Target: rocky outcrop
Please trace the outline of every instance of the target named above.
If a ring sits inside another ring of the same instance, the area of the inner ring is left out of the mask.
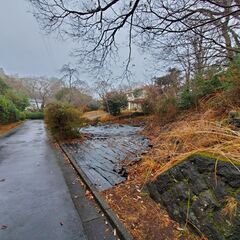
[[[202,233],[210,239],[215,240],[240,240],[240,234],[240,165],[231,163],[223,160],[217,160],[206,154],[201,154],[192,156],[158,176],[155,180],[148,183],[147,186],[151,197],[165,207],[171,217],[184,226],[187,221],[189,227],[198,233]]]

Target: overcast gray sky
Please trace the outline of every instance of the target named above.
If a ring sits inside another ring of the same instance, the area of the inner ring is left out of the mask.
[[[1,0],[0,15],[0,33],[1,31],[0,40],[0,66],[4,69],[7,74],[18,74],[21,76],[59,76],[59,70],[63,64],[70,62],[74,62],[77,60],[70,57],[70,51],[74,48],[74,44],[70,41],[66,42],[56,38],[54,35],[46,36],[41,30],[36,20],[30,12],[31,9],[29,3],[25,0]],[[135,57],[133,63],[135,75],[135,81],[141,81],[146,80],[146,75],[149,75],[146,62],[141,54],[135,52]],[[119,72],[119,67],[116,66],[115,72]]]
[[[38,24],[32,14],[29,11],[30,7],[26,0],[1,0],[0,15],[0,33],[1,31],[0,40],[0,67],[3,67],[6,73],[11,74],[17,73],[22,76],[31,75],[47,75],[52,76],[57,75],[58,71],[64,63],[68,63],[70,60],[69,53],[73,45],[71,42],[65,42],[55,39],[54,36],[45,36],[41,31]]]

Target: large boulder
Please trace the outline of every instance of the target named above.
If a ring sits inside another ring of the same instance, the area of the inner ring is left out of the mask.
[[[170,216],[184,226],[187,222],[190,228],[198,233],[202,234],[213,240],[240,240],[240,234],[240,167],[239,163],[232,163],[225,160],[216,159],[206,154],[196,154],[188,158],[184,161],[174,166],[160,175],[154,180],[148,183],[147,187],[152,198],[166,208]]]

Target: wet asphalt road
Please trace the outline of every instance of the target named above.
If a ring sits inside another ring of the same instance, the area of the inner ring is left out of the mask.
[[[83,225],[75,208],[63,176],[61,171],[57,163],[55,155],[48,143],[46,132],[42,121],[27,121],[23,127],[14,134],[6,138],[0,140],[0,240],[7,240],[81,240],[86,239],[83,230]]]

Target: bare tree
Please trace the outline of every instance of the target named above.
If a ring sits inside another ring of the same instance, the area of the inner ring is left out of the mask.
[[[193,32],[179,33],[172,33],[161,37],[161,39],[156,38],[152,39],[148,38],[145,39],[146,43],[144,43],[145,47],[149,49],[157,60],[169,64],[176,66],[184,73],[186,85],[190,87],[192,81],[198,77],[201,77],[207,72],[209,68],[215,67],[225,66],[228,62],[227,54],[225,54],[219,46],[213,45],[211,41],[201,36],[208,30],[208,26],[202,26],[199,30],[202,34],[200,35]],[[213,31],[212,33],[212,38],[217,37]]]
[[[110,111],[108,103],[107,98],[108,93],[112,91],[113,88],[112,87],[113,84],[112,83],[110,80],[111,79],[103,80],[102,79],[95,82],[95,90],[101,99],[105,104],[107,109],[107,112],[111,112]]]
[[[73,93],[74,89],[79,89],[80,87],[80,86],[84,85],[84,82],[79,79],[79,73],[77,69],[72,67],[70,63],[68,64],[64,64],[60,71],[60,72],[62,75],[62,80],[65,87],[66,88],[68,89],[70,94],[68,94],[69,97],[68,102],[71,103],[72,103]]]
[[[103,62],[109,54],[117,47],[116,44],[117,35],[121,33],[120,29],[124,28],[128,30],[128,39],[129,47],[131,47],[132,39],[140,35],[148,33],[158,36],[167,33],[182,33],[192,31],[210,40],[215,44],[227,50],[230,59],[235,46],[239,44],[239,37],[235,28],[239,26],[239,22],[240,4],[239,0],[221,0],[217,1],[211,0],[146,0],[131,0],[127,1],[113,0],[99,0],[85,1],[75,0],[71,1],[65,0],[29,0],[35,8],[35,15],[46,31],[63,30],[60,32],[66,34],[76,39],[82,39],[84,44],[82,53],[89,53],[87,59],[90,55],[97,61]],[[219,39],[211,38],[207,33],[213,30],[213,28],[219,30]],[[205,25],[209,26],[205,35],[198,29]]]
[[[35,104],[38,110],[41,111],[43,110],[46,104],[54,94],[57,90],[59,86],[59,82],[52,79],[49,79],[44,77],[40,77],[38,78],[29,78],[23,79],[23,83],[26,90],[28,94],[35,102]]]

